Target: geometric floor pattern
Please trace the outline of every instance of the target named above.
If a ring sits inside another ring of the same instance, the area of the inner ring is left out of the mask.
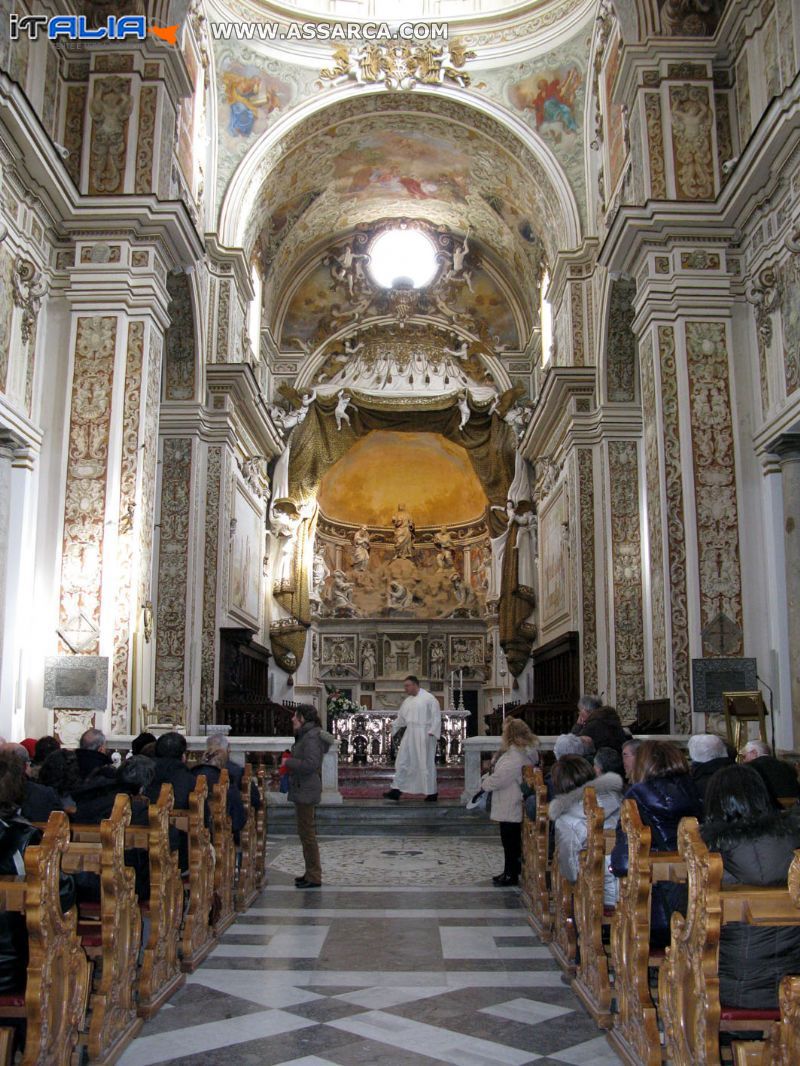
[[[270,868],[270,884],[251,909],[232,926],[202,967],[144,1029],[119,1061],[122,1066],[320,1066],[526,1066],[617,1066],[619,1061],[561,977],[548,949],[538,942],[526,922],[516,890],[495,890],[474,867],[474,849],[485,844],[467,839],[454,847],[461,853],[449,856],[449,884],[410,885],[397,870],[394,885],[371,885],[362,879],[304,894],[293,889],[290,870]],[[377,854],[404,850],[403,842],[385,835],[357,838]],[[349,839],[327,841],[335,848],[351,847]]]

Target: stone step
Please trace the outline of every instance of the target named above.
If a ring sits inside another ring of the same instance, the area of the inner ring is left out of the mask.
[[[349,801],[337,806],[321,806],[317,808],[317,826],[320,837],[393,834],[404,836],[497,837],[498,829],[483,812],[469,812],[460,804],[445,803],[431,804],[413,801],[404,801],[399,804],[380,800],[376,801]],[[268,833],[270,838],[296,836],[294,808],[283,804],[268,807]]]

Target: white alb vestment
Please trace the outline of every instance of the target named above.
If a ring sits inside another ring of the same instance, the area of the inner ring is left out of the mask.
[[[437,793],[435,758],[438,741],[441,735],[441,711],[435,696],[421,688],[416,696],[410,696],[405,699],[392,726],[393,736],[404,726],[406,730],[401,742],[395,765],[395,775],[392,787],[404,793],[430,795]]]

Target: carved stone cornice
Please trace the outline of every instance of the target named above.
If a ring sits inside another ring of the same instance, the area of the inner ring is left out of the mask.
[[[532,462],[545,455],[555,458],[563,444],[575,418],[587,416],[577,410],[577,401],[588,401],[591,406],[595,405],[596,385],[596,367],[557,367],[551,366],[546,373],[531,420],[520,443],[521,454]]]
[[[769,451],[778,456],[782,467],[787,463],[791,463],[800,462],[800,433],[790,433],[783,434],[772,442]]]
[[[205,366],[206,382],[212,413],[225,412],[236,430],[237,439],[245,441],[249,455],[258,455],[271,459],[283,451],[284,443],[270,417],[267,406],[252,367],[245,363],[230,364],[218,363]]]

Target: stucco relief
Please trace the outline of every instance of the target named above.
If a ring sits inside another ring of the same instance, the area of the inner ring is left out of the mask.
[[[114,194],[122,191],[127,150],[127,138],[128,124],[133,105],[130,80],[119,76],[100,77],[95,81],[90,106],[92,121],[89,185],[89,193]]]
[[[692,731],[687,592],[685,526],[680,448],[680,425],[674,329],[670,326],[661,326],[658,330],[658,360],[661,378],[661,408],[662,412],[668,546],[669,599],[671,614],[671,643],[674,726],[680,732]]]
[[[612,281],[608,307],[606,361],[607,359],[607,388],[608,400],[614,402],[633,402],[635,398],[636,356],[636,341],[632,326],[634,315],[633,301],[636,291],[635,281],[621,280]]]
[[[134,186],[136,194],[141,194],[154,191],[152,187],[153,160],[158,92],[157,87],[153,85],[142,86],[139,96],[139,116],[136,153]]]
[[[635,719],[637,701],[643,697],[645,690],[641,542],[639,495],[638,445],[636,441],[610,441],[608,447],[610,491],[614,625],[614,649],[617,710],[625,722]]]
[[[165,337],[166,354],[164,373],[164,396],[166,400],[189,400],[195,396],[195,335],[190,284],[186,273],[168,275],[167,288],[170,298],[168,309],[171,321]]]
[[[645,110],[646,130],[648,142],[648,155],[650,178],[650,191],[653,199],[666,199],[667,193],[664,154],[664,147],[661,98],[658,92],[647,92],[645,96]]]
[[[14,264],[13,257],[4,246],[0,244],[0,392],[6,392],[11,338],[11,328],[13,312],[12,279]]]
[[[122,433],[117,551],[117,580],[114,622],[114,640],[112,670],[111,733],[123,733],[129,730],[129,672],[132,611],[136,606],[134,598],[135,523],[137,518],[137,475],[140,452],[139,443],[140,410],[144,347],[144,322],[136,321],[129,323],[122,416]]]
[[[101,616],[102,574],[106,501],[107,465],[117,323],[116,316],[78,318],[70,408],[71,412],[67,455],[61,585],[60,624],[62,629],[77,630],[86,628],[81,616],[99,632]],[[88,654],[98,654],[99,643],[97,638],[81,649]]]
[[[155,706],[162,711],[180,712],[185,706],[184,682],[186,651],[188,556],[190,523],[192,462],[192,442],[190,438],[177,437],[164,439],[163,450],[157,596],[155,674]]]
[[[151,583],[158,442],[158,425],[161,389],[162,355],[162,339],[155,331],[151,329],[148,357],[147,379],[144,384],[146,397],[142,463],[141,517],[139,525],[139,571],[137,608],[141,610],[145,603],[152,600]]]
[[[216,647],[217,590],[219,566],[219,534],[223,455],[221,446],[213,446],[208,449],[207,468],[206,509],[204,526],[205,534],[202,621],[200,708],[200,723],[207,723],[214,720],[215,688],[214,682]]]
[[[724,324],[713,322],[686,322],[686,343],[694,466],[696,519],[699,550],[699,567],[702,629],[707,627],[722,613],[742,629],[741,577],[739,551],[738,510],[726,332]],[[741,639],[738,648],[733,647],[728,654],[741,655]]]
[[[659,410],[657,402],[654,373],[654,358],[652,337],[647,337],[640,346],[642,403],[644,427],[644,444],[648,527],[653,670],[653,699],[668,695],[666,649],[664,564],[659,447]]]
[[[787,396],[793,394],[800,385],[800,254],[794,253],[781,268],[780,289],[780,304],[783,346],[783,362]]]
[[[709,98],[709,89],[701,84],[670,85],[670,102],[673,149],[675,164],[675,182],[677,198],[687,200],[712,199],[714,195],[714,172],[712,150],[712,134],[713,112]]]
[[[593,455],[591,449],[578,449],[578,492],[580,523],[580,543],[582,594],[582,643],[583,689],[587,692],[596,692],[598,688],[596,595],[594,494]]]

